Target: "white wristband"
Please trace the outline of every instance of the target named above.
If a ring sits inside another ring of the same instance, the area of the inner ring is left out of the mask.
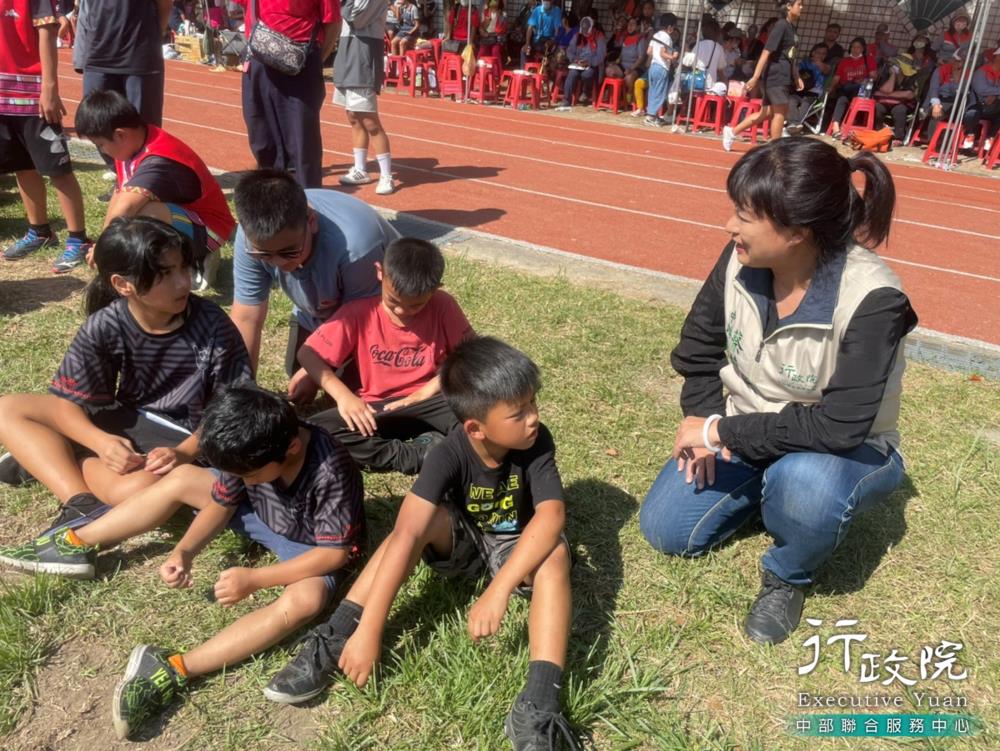
[[[719,453],[722,449],[722,445],[713,445],[710,439],[709,434],[712,425],[723,418],[720,414],[714,414],[707,417],[703,425],[702,436],[704,447],[715,453]]]

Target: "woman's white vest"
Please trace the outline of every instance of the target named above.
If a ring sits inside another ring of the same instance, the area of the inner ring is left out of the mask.
[[[901,289],[900,280],[875,253],[856,245],[848,251],[832,319],[826,322],[795,323],[778,327],[765,339],[759,310],[753,298],[740,281],[738,274],[743,267],[734,251],[727,268],[725,291],[726,352],[729,363],[720,370],[720,377],[727,391],[726,414],[730,416],[764,412],[778,412],[789,402],[817,404],[834,371],[841,340],[858,306],[871,291],[883,288]],[[888,447],[899,448],[898,423],[902,377],[905,365],[902,340],[898,347],[879,410],[865,442],[886,453]]]

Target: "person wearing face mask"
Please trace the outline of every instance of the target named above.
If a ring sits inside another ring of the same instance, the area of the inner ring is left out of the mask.
[[[606,55],[606,40],[603,33],[596,27],[592,17],[585,17],[581,20],[579,30],[571,42],[567,50],[567,57],[570,64],[564,88],[562,105],[567,105],[571,103],[574,90],[579,80],[581,89],[578,102],[586,105],[589,101],[588,91],[597,77]]]
[[[479,27],[481,21],[479,12],[474,6],[471,10],[471,28],[469,15],[470,13],[469,0],[458,0],[452,6],[447,19],[446,39],[459,42],[457,52],[461,53],[466,45],[471,43],[475,47]]]
[[[479,39],[480,43],[479,56],[492,56],[502,59],[508,28],[508,20],[505,13],[502,0],[490,0],[488,7],[483,11],[482,20],[479,31]]]
[[[970,45],[972,36],[970,29],[970,20],[968,15],[961,13],[952,18],[948,28],[934,46],[937,52],[939,60],[945,61],[953,58],[958,50],[967,51]]]
[[[970,101],[971,105],[965,116],[963,123],[967,134],[974,133],[979,122],[986,121],[990,123],[987,134],[987,138],[994,138],[1000,125],[1000,55],[996,54],[997,50],[991,61],[978,68],[972,76],[970,90]]]
[[[952,58],[943,61],[931,75],[923,109],[930,113],[927,125],[926,136],[928,140],[932,137],[940,121],[947,118],[954,106],[959,82],[967,48],[958,48]]]
[[[867,46],[863,37],[855,37],[850,43],[848,56],[842,59],[838,65],[829,89],[837,97],[831,124],[831,135],[836,138],[840,135],[841,123],[851,99],[857,96],[865,80],[875,75],[877,69],[874,59],[865,53]]]
[[[535,57],[539,57],[543,54],[546,44],[554,42],[557,33],[561,25],[562,13],[561,9],[550,0],[543,0],[543,2],[535,7],[528,20],[524,45],[521,50],[520,61],[520,66],[523,70],[526,64],[529,54]]]

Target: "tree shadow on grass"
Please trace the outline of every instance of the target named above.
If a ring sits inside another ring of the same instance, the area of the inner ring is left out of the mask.
[[[87,283],[74,276],[62,275],[43,278],[17,279],[0,279],[0,315],[25,314],[41,308],[50,303],[63,301],[84,288]]]
[[[814,589],[814,594],[835,595],[859,592],[878,568],[887,552],[901,541],[907,529],[905,514],[907,503],[919,494],[909,477],[905,475],[902,484],[889,498],[856,518],[842,543],[831,558],[821,567]]]

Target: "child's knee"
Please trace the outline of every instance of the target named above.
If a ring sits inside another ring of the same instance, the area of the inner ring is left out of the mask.
[[[313,577],[296,582],[286,587],[278,601],[279,605],[289,622],[301,623],[310,620],[321,612],[328,602],[328,590],[324,577]]]

